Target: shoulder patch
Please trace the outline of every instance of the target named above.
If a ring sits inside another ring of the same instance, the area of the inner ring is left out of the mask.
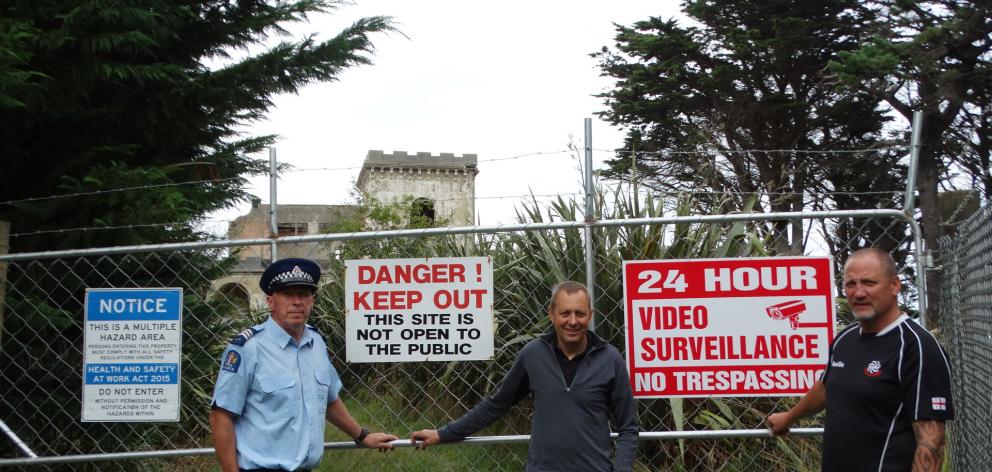
[[[222,366],[222,370],[230,372],[235,373],[237,372],[240,366],[241,358],[240,354],[234,350],[230,350],[225,357]]]
[[[244,330],[230,340],[230,344],[239,346],[243,346],[248,340],[261,330],[256,328],[252,327]]]

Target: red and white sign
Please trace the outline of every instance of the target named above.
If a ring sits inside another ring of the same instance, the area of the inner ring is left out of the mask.
[[[776,257],[766,258],[629,261],[624,262],[624,281],[627,361],[634,397],[646,398],[730,396],[788,396],[805,394],[823,372],[832,340],[835,320],[833,305],[833,266],[830,257]]]
[[[346,308],[346,357],[349,362],[395,362],[418,361],[484,360],[493,357],[493,281],[491,260],[486,257],[463,257],[459,258],[440,258],[357,260],[346,260],[345,300]]]

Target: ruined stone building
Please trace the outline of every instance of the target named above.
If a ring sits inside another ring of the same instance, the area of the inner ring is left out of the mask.
[[[475,178],[478,173],[476,154],[457,156],[450,153],[433,154],[424,152],[414,154],[398,151],[391,153],[370,149],[365,159],[357,180],[358,190],[385,203],[406,202],[411,205],[411,213],[436,221],[443,221],[449,226],[471,226],[475,220]],[[264,306],[265,296],[258,287],[258,280],[265,267],[272,261],[270,245],[244,247],[236,252],[238,262],[228,275],[213,282],[218,293],[246,308]],[[289,205],[277,204],[277,237],[326,233],[339,220],[355,216],[358,207],[352,205]],[[248,213],[239,217],[229,225],[228,238],[234,240],[268,238],[272,236],[270,220],[270,206],[255,199]],[[334,255],[330,244],[307,243],[277,246],[277,258],[302,257],[317,260],[323,267]]]

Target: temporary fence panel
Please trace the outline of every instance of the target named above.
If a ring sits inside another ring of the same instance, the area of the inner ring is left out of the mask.
[[[621,260],[632,260],[755,257],[791,254],[775,249],[783,243],[772,236],[774,230],[786,228],[785,236],[799,241],[791,255],[834,256],[837,295],[841,296],[842,264],[853,250],[868,246],[877,246],[891,252],[899,262],[900,274],[911,287],[918,271],[912,252],[913,239],[911,226],[900,217],[847,218],[843,217],[783,219],[772,216],[764,220],[730,220],[700,223],[680,223],[661,225],[611,225],[598,229],[594,243],[597,293],[596,306],[598,317],[596,331],[622,350],[624,328]],[[638,459],[644,470],[820,471],[820,436],[808,436],[783,440],[723,438],[711,440],[640,441]],[[699,398],[639,400],[639,424],[643,431],[676,431],[733,430],[763,428],[765,416],[776,411],[783,411],[796,403],[797,397],[715,397]],[[837,323],[842,326],[854,321],[844,305],[837,312]],[[822,426],[822,417],[818,416],[801,422],[798,426],[809,427]],[[907,290],[902,301],[913,306],[919,294]],[[801,225],[802,233],[796,231],[796,224]]]
[[[783,255],[781,238],[793,238],[788,255],[834,255],[835,275],[851,250],[875,244],[895,254],[908,287],[903,300],[909,307],[917,304],[914,224],[895,210],[858,212],[707,216],[603,221],[591,224],[592,241],[583,237],[588,224],[576,222],[287,237],[279,240],[279,256],[306,256],[320,261],[324,273],[311,321],[325,336],[335,365],[344,383],[342,395],[356,419],[371,429],[407,436],[410,431],[441,426],[470,409],[497,386],[523,345],[550,329],[546,309],[552,285],[561,280],[594,281],[596,332],[624,353],[622,266],[624,260],[765,256]],[[255,286],[266,262],[269,240],[254,240],[91,250],[0,257],[6,268],[0,344],[0,418],[12,432],[0,438],[0,466],[32,464],[12,437],[17,436],[30,451],[44,458],[65,460],[34,466],[32,470],[135,470],[210,471],[218,469],[208,449],[211,445],[208,418],[211,397],[220,357],[232,335],[265,319],[264,299]],[[492,260],[494,354],[491,360],[401,363],[346,363],[345,358],[345,260],[426,257],[486,256]],[[83,361],[83,305],[87,288],[182,288],[183,300],[180,422],[80,422]],[[771,412],[786,409],[798,400],[793,397],[768,398],[699,398],[638,401],[639,424],[646,437],[639,442],[637,470],[819,470],[819,436],[810,430],[785,439],[763,438],[763,418]],[[496,438],[485,445],[445,446],[419,453],[407,448],[385,456],[366,451],[328,451],[319,470],[521,470],[526,462],[526,443]],[[500,421],[478,434],[488,436],[529,434],[532,403],[526,399]],[[106,460],[134,451],[173,451],[175,456],[126,460]],[[351,440],[328,425],[327,441]],[[587,274],[586,251],[592,251],[594,274]],[[842,306],[837,321],[844,325],[851,320]],[[797,426],[818,427],[822,421],[815,417]]]
[[[980,210],[958,227],[956,236],[943,238],[940,242],[940,256],[939,265],[944,277],[940,305],[941,316],[938,334],[950,356],[952,366],[955,418],[950,424],[950,457],[955,470],[964,471],[992,470],[992,449],[988,446],[992,436],[992,332],[992,208],[987,207]]]

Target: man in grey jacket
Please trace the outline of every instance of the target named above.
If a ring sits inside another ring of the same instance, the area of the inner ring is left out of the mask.
[[[423,430],[412,433],[411,439],[420,449],[442,442],[458,441],[493,423],[530,392],[534,395],[534,411],[526,471],[630,471],[633,467],[638,430],[635,405],[624,362],[618,350],[587,329],[593,315],[587,288],[578,282],[568,281],[557,284],[553,289],[548,314],[554,330],[530,342],[520,352],[512,367],[494,393],[460,418],[436,430]],[[616,442],[615,462],[611,460],[610,419],[620,435]]]

